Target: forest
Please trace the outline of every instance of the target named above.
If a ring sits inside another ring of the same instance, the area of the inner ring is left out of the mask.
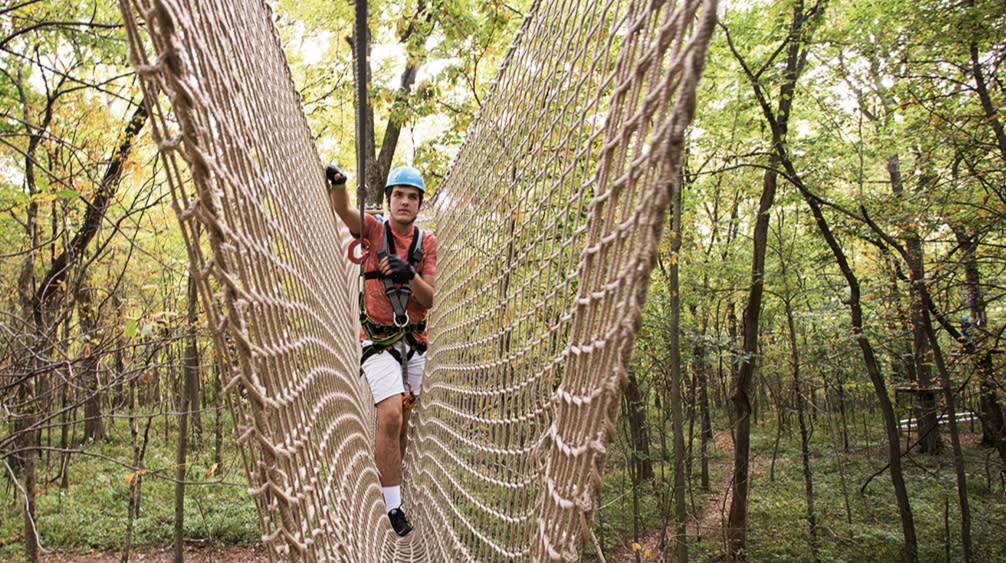
[[[667,219],[607,461],[601,498],[583,558],[588,561],[998,561],[1006,559],[1006,342],[1006,85],[998,71],[1006,61],[1006,4],[1001,0],[721,0],[687,141],[679,195]],[[213,345],[192,277],[163,158],[158,155],[138,78],[131,64],[119,3],[109,0],[1,0],[0,10],[0,274],[3,290],[0,313],[0,561],[74,561],[105,552],[115,562],[159,552],[168,560],[257,560],[260,530]],[[370,2],[371,75],[367,83],[371,146],[356,147],[351,2],[268,0],[320,157],[352,172],[358,150],[365,152],[369,185],[377,186],[398,163],[417,166],[435,195],[532,2],[528,0]]]

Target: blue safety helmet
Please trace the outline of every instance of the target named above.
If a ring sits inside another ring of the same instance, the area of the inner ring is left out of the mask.
[[[419,171],[415,168],[407,166],[401,166],[392,170],[387,179],[385,190],[387,190],[394,186],[403,185],[417,188],[421,194],[425,194],[425,188],[423,178]]]

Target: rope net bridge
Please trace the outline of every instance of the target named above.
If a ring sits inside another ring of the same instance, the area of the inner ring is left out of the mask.
[[[435,303],[429,317],[430,347],[422,397],[413,415],[403,494],[416,534],[400,540],[387,523],[373,459],[374,407],[358,366],[358,269],[344,258],[350,236],[328,207],[323,170],[266,1],[257,0],[120,0],[134,61],[154,123],[153,136],[165,161],[173,198],[226,387],[247,474],[271,559],[301,561],[445,561],[578,560],[584,543],[593,541],[591,526],[623,382],[664,223],[671,187],[679,175],[685,129],[693,115],[695,90],[715,18],[716,0],[566,2],[543,0],[530,10],[490,92],[437,194],[432,216],[440,243]]]

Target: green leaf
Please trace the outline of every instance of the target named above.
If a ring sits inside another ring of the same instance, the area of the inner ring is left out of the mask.
[[[128,338],[132,338],[136,334],[137,330],[137,323],[134,319],[127,322],[127,323],[124,329],[124,335]]]

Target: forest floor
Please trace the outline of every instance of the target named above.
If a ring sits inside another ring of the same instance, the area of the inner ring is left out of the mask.
[[[216,545],[210,544],[204,545],[194,544],[185,546],[184,561],[191,563],[253,563],[268,562],[269,558],[264,547],[260,543],[250,547]],[[119,563],[122,559],[122,552],[101,552],[88,554],[70,553],[51,553],[43,555],[42,563]],[[168,545],[160,547],[137,549],[130,552],[129,562],[171,563],[174,559],[172,546]]]
[[[730,485],[730,479],[732,475],[732,461],[734,446],[730,430],[715,431],[713,440],[720,449],[728,455],[726,459],[715,463],[723,465],[725,469],[722,473],[728,475],[719,482],[711,485],[711,490],[716,492],[708,500],[700,516],[686,524],[686,534],[689,542],[701,537],[722,536],[724,522],[727,520],[727,512],[731,502],[733,489]],[[667,550],[674,549],[672,541],[675,529],[669,528],[663,532],[656,530],[639,540],[640,551],[646,554],[640,558],[644,561],[664,561],[664,551],[660,547],[662,537],[668,541]],[[750,466],[751,475],[768,468],[769,460],[752,451]],[[611,558],[612,563],[634,563],[637,559],[634,551],[630,550],[625,553],[618,554]],[[789,462],[789,458],[778,458],[775,463],[780,464]]]
[[[184,559],[188,563],[258,563],[270,561],[265,548],[260,543],[249,547],[221,545],[207,542],[191,542],[186,545]],[[687,524],[687,533],[689,540],[721,534],[731,499],[732,489],[728,477],[710,487],[717,492],[709,498],[701,516]],[[51,552],[42,556],[42,563],[119,563],[122,559],[122,552],[72,553]],[[136,549],[130,552],[129,562],[169,563],[173,561],[173,549],[171,544],[159,547]],[[673,529],[669,529],[662,534],[658,529],[638,541],[643,554],[642,561],[663,561],[663,552],[660,548],[661,536],[668,538],[674,534]],[[726,469],[719,474],[733,474],[729,467],[732,463],[733,441],[729,430],[715,432],[714,439],[717,447],[728,454],[727,460],[716,462],[724,465]],[[766,470],[769,464],[769,458],[752,453],[751,474]],[[636,561],[635,554],[631,549],[624,553],[610,554],[609,559],[612,563],[628,563]],[[787,463],[788,459],[776,459],[777,464]]]
[[[721,537],[733,491],[731,486],[733,441],[729,429],[714,433],[714,441],[717,447],[728,455],[719,458],[717,474],[728,475],[710,487],[715,493],[709,497],[701,514],[687,524],[686,532],[690,542],[702,538]],[[186,544],[184,561],[195,563],[224,563],[243,562],[258,563],[270,561],[265,548],[260,544],[247,547],[193,541]],[[119,563],[122,559],[121,552],[72,553],[50,552],[42,556],[42,563]],[[656,530],[638,540],[642,561],[663,561],[663,551],[660,547],[662,538],[667,542],[674,534],[673,528],[664,531]],[[169,563],[173,561],[173,551],[170,545],[159,547],[136,549],[130,553],[129,561],[138,562]],[[750,469],[752,476],[768,470],[771,462],[770,457],[752,452]],[[630,548],[621,553],[609,554],[608,561],[615,563],[635,563],[637,554]],[[980,434],[962,434],[962,443],[969,444],[980,440]],[[775,463],[779,465],[791,462],[789,458],[776,458]],[[668,544],[667,549],[673,549],[673,544]],[[878,445],[877,454],[883,453]]]
[[[734,445],[730,429],[715,432],[713,441],[720,450],[726,454],[725,459],[714,463],[724,470],[718,473],[727,475],[717,483],[711,485],[711,490],[715,492],[708,500],[700,516],[686,524],[686,534],[689,542],[702,538],[719,537],[725,546],[724,526],[728,517],[728,511],[732,500],[733,488],[730,482],[733,472],[733,459]],[[664,561],[664,551],[660,547],[662,538],[668,542],[666,550],[674,549],[673,539],[674,529],[670,528],[664,531],[656,530],[638,540],[640,549],[645,555],[639,559],[643,561]],[[771,460],[769,456],[760,455],[752,450],[749,469],[752,477],[770,469]],[[613,563],[636,563],[636,553],[629,549],[608,559]],[[973,432],[961,432],[960,441],[963,446],[973,446],[981,441],[981,434]],[[874,454],[882,457],[886,455],[886,451],[882,445],[876,445]],[[776,458],[775,465],[781,465],[791,462],[790,458]],[[907,444],[902,442],[902,452],[907,453]],[[726,559],[726,554],[722,553],[722,561]],[[721,559],[713,557],[713,562]]]

